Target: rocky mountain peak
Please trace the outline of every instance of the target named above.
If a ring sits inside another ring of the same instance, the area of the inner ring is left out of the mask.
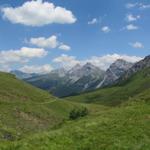
[[[120,68],[129,69],[133,64],[122,59],[117,59],[111,66],[110,64],[110,68]]]
[[[83,65],[82,70],[90,71],[94,70],[93,71],[96,69],[100,69],[98,68],[91,63],[87,62],[89,63],[85,63],[87,64]]]
[[[150,67],[150,55],[147,56],[142,60],[136,63],[128,70],[126,72],[122,78],[121,76],[121,80],[124,80],[128,78],[133,74],[145,68],[146,68]]]
[[[85,64],[81,66],[82,65],[78,64],[68,71],[68,75],[70,79],[70,80],[72,83],[77,81],[82,78],[86,77],[93,78],[97,79],[97,78],[102,76],[104,73],[105,72],[99,69],[99,68],[95,66],[91,63],[90,64],[89,62]]]
[[[104,77],[103,81],[101,81],[97,87],[97,88],[102,87],[104,87],[112,84],[124,74],[128,69],[132,67],[133,64],[122,59],[119,59],[117,60],[111,65],[110,66],[107,70]]]
[[[149,55],[145,57],[145,61],[146,60],[150,61],[150,55]]]
[[[88,62],[83,66],[86,67],[95,67],[92,63]]]
[[[80,64],[77,64],[69,70],[67,74],[73,74],[79,71],[82,67]]]

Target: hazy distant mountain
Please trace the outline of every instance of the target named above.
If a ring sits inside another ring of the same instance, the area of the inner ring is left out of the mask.
[[[109,86],[117,82],[118,79],[128,70],[133,66],[133,64],[121,59],[118,59],[112,64],[110,66],[106,71],[106,72],[102,70],[98,67],[90,63],[87,63],[83,65],[78,64],[69,70],[64,69],[66,68],[61,68],[54,70],[47,74],[41,75],[24,73],[20,71],[12,71],[11,73],[16,75],[19,79],[22,79],[31,84],[35,86],[48,91],[54,95],[60,97],[62,97],[72,95],[86,91],[94,90],[94,89],[102,87]],[[133,71],[135,70],[134,68]]]
[[[104,77],[103,81],[101,81],[97,87],[98,88],[112,85],[115,81],[121,77],[127,70],[133,66],[133,64],[121,59],[116,60],[111,66],[110,64],[110,66],[107,70]]]
[[[78,64],[69,70],[63,69],[65,68],[60,68],[52,71],[49,73],[44,75],[30,74],[25,73],[18,71],[16,71],[10,72],[16,75],[19,79],[23,79],[27,82],[35,86],[48,91],[54,95],[60,97],[62,97],[72,95],[86,91],[95,90],[93,89],[109,86],[116,83],[121,77],[126,78],[141,68],[143,68],[143,66],[150,65],[149,60],[149,56],[143,60],[135,64],[133,64],[124,60],[120,59],[117,60],[112,64],[110,66],[106,71],[106,72],[102,70],[98,67],[90,63],[85,63],[87,64],[83,65]],[[125,76],[123,75],[126,74]]]
[[[101,80],[102,82],[105,73],[104,71],[95,66],[90,63],[88,63],[84,65],[83,66],[78,64],[69,70],[64,70],[66,69],[62,68],[55,70],[48,74],[35,77],[32,77],[25,80],[26,81],[31,84],[38,87],[46,90],[52,93],[57,96],[61,97],[70,95],[84,91],[88,90],[95,89],[95,87]]]
[[[38,76],[38,74],[32,73],[32,74],[21,72],[23,71],[16,70],[11,71],[10,73],[15,75],[18,79],[24,79],[33,77]]]

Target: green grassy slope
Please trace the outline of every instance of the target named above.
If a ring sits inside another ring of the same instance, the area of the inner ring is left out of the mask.
[[[17,80],[14,75],[9,74],[0,72],[0,102],[4,101],[7,102],[12,102],[12,103],[17,100],[24,102],[30,101],[35,102],[44,102],[55,100],[55,98],[47,93],[48,92],[43,92],[42,90],[35,88],[32,87],[34,86],[31,86],[20,80]]]
[[[0,73],[0,140],[14,140],[22,137],[28,134],[31,134],[37,132],[44,131],[49,129],[54,128],[63,123],[65,119],[68,119],[69,113],[74,107],[78,107],[77,105],[63,101],[63,102],[60,100],[52,96],[46,92],[25,83],[25,82],[18,80],[12,75],[5,73]]]
[[[86,117],[73,122],[71,121],[64,125],[62,128],[52,131],[34,135],[17,142],[12,142],[0,143],[0,149],[5,150],[65,150],[149,150],[150,148],[150,93],[149,95],[150,89],[144,92],[131,99],[127,102],[118,107],[108,107],[99,105],[87,104],[86,105],[91,111],[90,115]]]
[[[0,105],[1,112],[0,115],[0,150],[71,150],[150,150],[150,81],[150,69],[145,69],[133,76],[127,81],[115,87],[104,89],[89,93],[73,97],[73,100],[69,101],[60,101],[50,96],[50,101],[35,100],[31,100],[20,102],[19,97],[12,102],[10,98],[5,101],[1,98]],[[89,110],[89,115],[85,117],[78,119],[75,121],[68,121],[59,126],[63,121],[63,119],[67,118],[70,111],[75,107],[79,107],[80,104],[87,107]],[[25,137],[17,141],[18,133]],[[24,83],[24,87],[23,92],[30,85]],[[16,136],[16,139],[11,140],[11,136],[10,135]],[[40,90],[40,91],[43,96],[48,94]],[[87,103],[74,103],[71,101],[85,102]],[[106,106],[107,105],[116,105],[116,107]],[[1,140],[5,137],[10,140]],[[23,83],[17,80],[18,84]],[[13,76],[10,77],[16,80]],[[89,99],[87,101],[87,94]],[[120,104],[119,106],[115,104]],[[33,134],[34,132],[38,133]],[[33,89],[36,90],[40,89]],[[52,129],[54,130],[47,130]],[[37,132],[42,131],[44,132]]]
[[[115,86],[109,88],[99,89],[95,91],[87,93],[83,93],[83,94],[77,96],[67,97],[66,100],[74,101],[79,102],[93,103],[97,103],[105,105],[117,105],[128,99],[145,90],[150,88],[150,68],[146,68],[139,72],[138,72],[135,74],[130,78],[126,81],[125,81],[119,85]]]

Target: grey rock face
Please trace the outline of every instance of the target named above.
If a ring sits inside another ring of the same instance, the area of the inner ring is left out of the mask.
[[[77,65],[67,72],[69,73],[67,74],[71,82],[74,83],[80,79],[84,77],[87,77],[85,78],[89,77],[89,81],[90,83],[90,79],[98,79],[103,77],[104,73],[104,71],[99,68],[95,66],[90,63],[86,63],[85,65],[81,66],[82,65]]]
[[[97,87],[98,88],[107,86],[111,85],[118,79],[130,68],[131,68],[133,64],[121,59],[119,59],[116,61],[111,65],[110,66],[107,70],[104,77],[103,81],[101,82],[100,83]]]
[[[122,76],[120,80],[126,80],[127,79],[135,73],[145,68],[146,68],[150,67],[150,55],[148,56],[147,56],[142,60],[134,64],[130,69],[126,71],[124,75]]]

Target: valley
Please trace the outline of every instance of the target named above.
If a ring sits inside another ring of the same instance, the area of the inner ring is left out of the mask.
[[[150,46],[149,42],[150,32],[150,1],[146,0],[46,0],[0,0],[0,150],[150,150]]]
[[[86,149],[90,150],[109,149],[111,150],[116,149],[121,149],[125,150],[130,149],[149,150],[150,142],[150,120],[149,116],[150,112],[150,72],[149,63],[150,61],[149,56],[132,66],[129,70],[136,70],[133,68],[137,65],[141,67],[127,77],[128,71],[124,73],[118,81],[114,85],[93,91],[84,93],[76,96],[67,97],[64,99],[60,99],[53,96],[46,92],[36,88],[18,79],[13,75],[5,73],[0,73],[0,82],[2,86],[0,92],[1,120],[0,124],[1,128],[0,133],[0,149],[5,150],[13,149],[18,150],[31,150],[35,149],[40,150],[58,150],[56,149],[65,150],[69,149],[77,150],[81,149],[82,150]],[[85,117],[80,117],[74,120],[69,119],[70,112],[74,109],[82,109],[84,108],[88,109],[88,113]],[[32,94],[30,94],[32,90]]]

